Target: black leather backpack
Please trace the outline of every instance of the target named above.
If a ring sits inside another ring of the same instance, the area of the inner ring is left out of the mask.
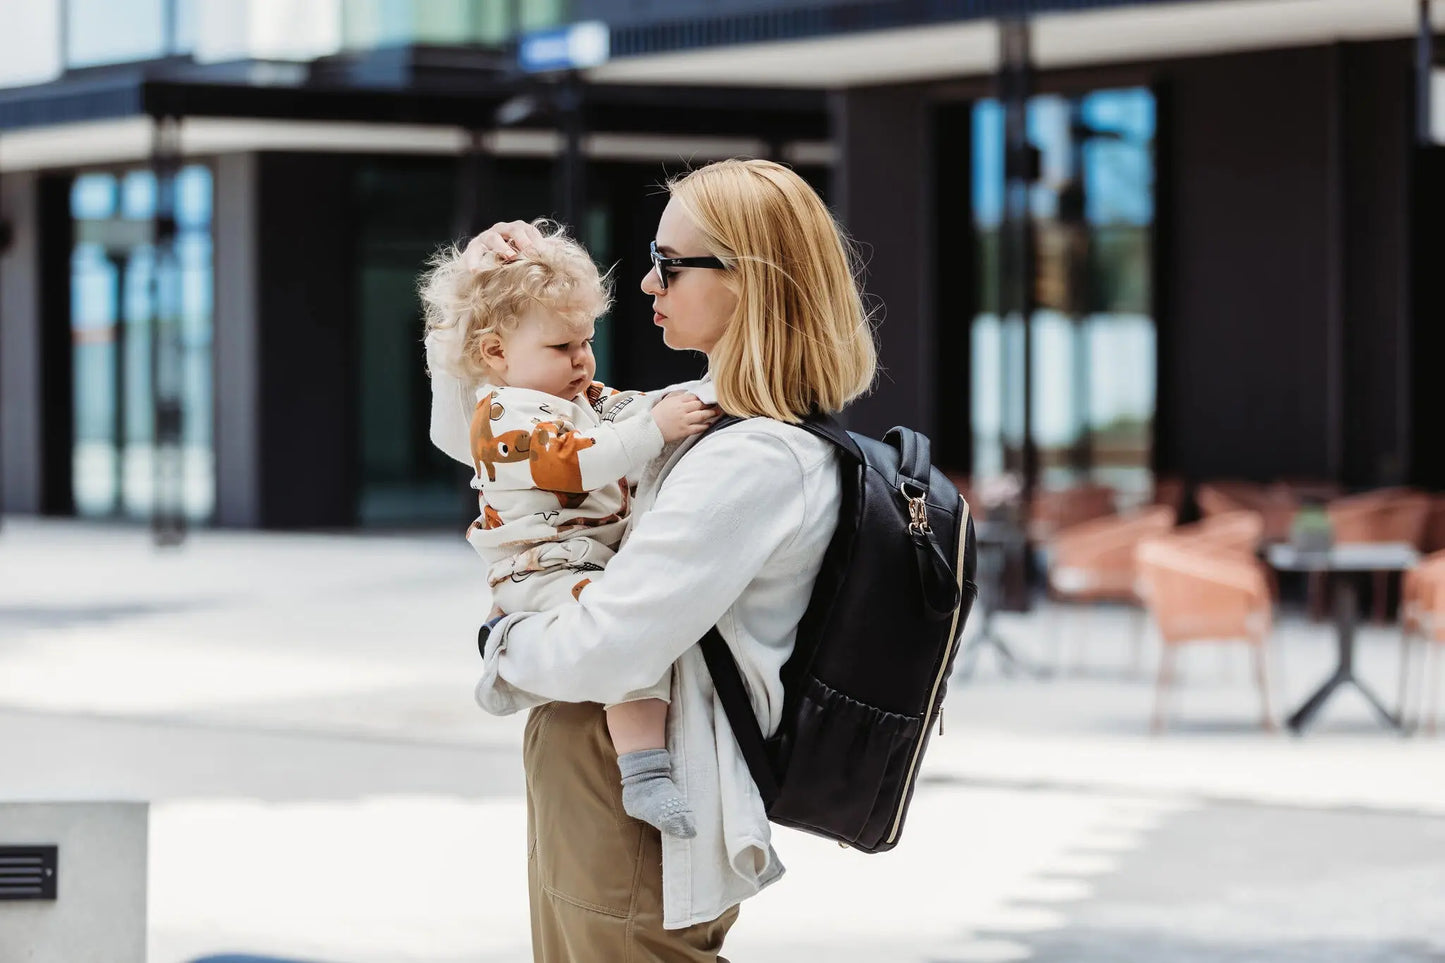
[[[935,717],[941,722],[942,704],[960,635],[975,598],[976,548],[968,506],[954,485],[930,463],[930,441],[922,434],[896,426],[880,441],[846,432],[831,416],[813,416],[800,426],[834,444],[839,452],[842,496],[839,521],[799,627],[794,651],[781,670],[785,694],[781,726],[765,740],[735,660],[715,626],[701,641],[704,656],[730,723],[772,821],[817,834],[868,853],[888,851],[897,844]],[[741,419],[723,417],[708,430],[721,430]]]

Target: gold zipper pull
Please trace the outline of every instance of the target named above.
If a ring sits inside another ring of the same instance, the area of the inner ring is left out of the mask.
[[[940,705],[938,716],[938,733],[940,737],[944,735],[944,716],[943,707]]]

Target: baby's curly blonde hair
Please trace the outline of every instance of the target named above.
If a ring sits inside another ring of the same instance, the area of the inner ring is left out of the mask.
[[[429,369],[439,369],[453,377],[476,384],[487,380],[491,372],[481,350],[487,337],[509,335],[538,307],[581,329],[604,314],[611,304],[611,278],[601,274],[586,250],[559,225],[543,218],[532,222],[544,237],[539,244],[506,262],[487,251],[478,269],[464,263],[462,250],[452,243],[428,260],[428,270],[421,278],[419,292],[425,313]]]

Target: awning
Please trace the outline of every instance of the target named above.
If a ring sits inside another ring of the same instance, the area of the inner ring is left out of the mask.
[[[844,29],[848,21],[816,16],[806,21],[825,31],[810,37],[755,43],[709,42],[716,38],[749,37],[749,31],[709,21],[689,31],[687,22],[625,28],[628,43],[614,42],[615,59],[587,72],[594,82],[626,84],[685,84],[833,88],[951,78],[992,73],[998,65],[997,20],[982,17],[895,25],[885,29]],[[1184,0],[1036,14],[1032,19],[1035,64],[1043,69],[1175,58],[1247,50],[1414,36],[1416,30],[1417,0]],[[918,11],[913,19],[924,22],[930,4],[898,4],[899,9]],[[1435,28],[1445,27],[1445,1],[1434,11]],[[650,43],[641,43],[633,34],[646,29],[658,32]],[[647,49],[654,52],[628,56],[628,49]]]

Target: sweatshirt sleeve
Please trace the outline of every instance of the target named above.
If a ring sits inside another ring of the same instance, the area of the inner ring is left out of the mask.
[[[484,490],[511,490],[536,489],[579,494],[596,490],[634,473],[662,452],[663,437],[652,417],[609,421],[585,430],[576,429],[578,411],[573,403],[527,389],[499,388],[489,391],[478,402],[471,424],[471,449],[479,483]]]
[[[615,703],[630,692],[652,684],[728,610],[773,555],[793,542],[806,516],[806,487],[803,469],[785,441],[770,434],[733,429],[705,439],[680,460],[663,484],[653,508],[638,518],[628,540],[609,563],[605,574],[580,595],[578,603],[542,613],[509,615],[498,624],[486,641],[483,677],[477,688],[477,699],[490,713],[505,714],[545,701]]]

